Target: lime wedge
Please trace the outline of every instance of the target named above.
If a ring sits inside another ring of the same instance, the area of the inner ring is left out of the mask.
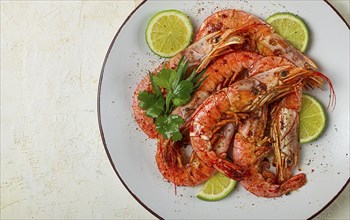
[[[178,53],[187,47],[191,43],[193,32],[193,28],[190,20],[188,16],[181,12],[177,10],[165,10],[159,12],[152,17],[149,22],[146,29],[146,41],[150,49],[156,54],[162,57],[171,57]]]
[[[315,139],[320,136],[324,129],[326,124],[326,114],[322,105],[313,97],[309,95],[303,94],[302,99],[302,107],[300,113],[299,111],[300,121],[300,143],[307,143]]]
[[[294,14],[286,12],[282,12],[284,13],[277,13],[272,15],[265,20],[274,28],[276,32],[288,41],[296,48],[303,52],[306,50],[309,43],[309,31],[307,26],[303,20],[298,16]]]
[[[196,196],[198,198],[202,200],[209,201],[216,201],[220,200],[224,198],[233,190],[235,186],[237,181],[233,180],[218,172],[212,177],[208,180],[206,181],[204,185],[200,191]]]

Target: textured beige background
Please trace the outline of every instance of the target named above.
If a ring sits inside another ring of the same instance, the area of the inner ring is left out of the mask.
[[[104,57],[114,35],[124,20],[140,1],[106,1],[102,2],[90,1],[65,1],[61,2],[41,1],[1,1],[1,195],[0,206],[2,219],[102,219],[138,219],[155,218],[135,201],[122,185],[112,169],[106,155],[99,135],[96,106],[98,81]],[[349,185],[338,199],[317,218],[323,219],[349,219]],[[349,1],[331,1],[349,21]]]

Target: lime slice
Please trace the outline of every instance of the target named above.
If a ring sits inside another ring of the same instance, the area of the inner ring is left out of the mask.
[[[300,143],[306,143],[311,141],[315,139],[320,136],[324,129],[326,124],[326,114],[322,105],[313,97],[309,95],[303,94],[302,99],[302,107],[300,113],[299,111],[300,121]]]
[[[150,49],[156,54],[162,57],[171,57],[184,49],[191,43],[193,32],[193,28],[190,20],[188,16],[181,12],[176,10],[165,10],[159,12],[152,17],[149,22],[146,29],[146,41]]]
[[[306,24],[305,23],[300,17],[294,14],[286,12],[282,12],[284,13],[277,13],[272,15],[265,20],[274,28],[277,33],[287,40],[296,48],[303,52],[306,50],[309,42],[309,31]]]
[[[196,196],[198,198],[202,200],[209,201],[216,201],[220,200],[224,198],[233,190],[235,186],[237,181],[233,180],[218,172],[212,177],[208,180],[206,181],[204,185],[200,191]]]

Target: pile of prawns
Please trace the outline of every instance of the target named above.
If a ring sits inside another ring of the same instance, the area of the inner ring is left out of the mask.
[[[331,93],[329,105],[334,108],[335,102],[335,94],[330,80],[317,70],[316,64],[276,33],[272,27],[257,17],[241,10],[230,9],[220,11],[206,18],[196,33],[193,44],[168,60],[152,73],[157,74],[163,67],[175,69],[183,56],[189,63],[189,67],[196,68],[198,73],[206,68],[205,80],[193,95],[189,103],[176,108],[172,113],[181,116],[185,121],[181,128],[183,139],[179,141],[168,140],[158,134],[152,118],[146,116],[144,110],[139,107],[137,96],[143,90],[152,91],[152,86],[148,75],[138,84],[133,97],[133,108],[135,119],[141,129],[151,138],[157,138],[156,164],[164,178],[178,186],[194,186],[203,183],[218,171],[239,182],[245,189],[259,197],[278,197],[302,187],[307,182],[305,173],[292,174],[298,162],[299,148],[299,118],[298,113],[301,107],[302,89],[322,88],[325,80],[329,84]],[[183,149],[192,147],[191,156],[186,156]],[[271,162],[275,168],[275,173],[270,168]]]

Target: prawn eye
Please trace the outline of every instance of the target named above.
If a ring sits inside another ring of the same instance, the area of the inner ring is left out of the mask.
[[[284,70],[284,71],[281,72],[280,76],[282,77],[286,77],[288,73],[288,72]]]
[[[214,43],[218,43],[220,40],[220,36],[216,36],[218,37],[215,37],[213,41]]]

